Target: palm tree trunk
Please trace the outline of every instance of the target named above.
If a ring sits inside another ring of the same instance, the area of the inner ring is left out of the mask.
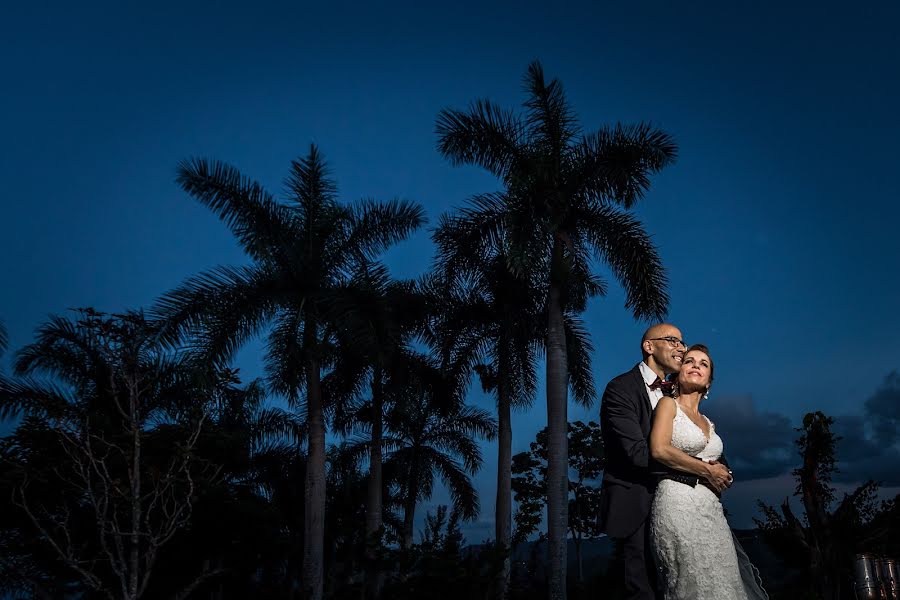
[[[495,508],[495,534],[498,547],[506,553],[496,583],[496,599],[501,600],[506,597],[511,564],[511,430],[510,401],[504,383],[505,372],[498,370],[498,385],[497,389],[498,403],[498,453],[497,494]]]
[[[408,485],[408,491],[404,509],[404,518],[402,538],[401,544],[403,549],[407,550],[411,548],[413,542],[414,532],[414,523],[417,495],[418,497],[418,486],[417,482],[418,474],[418,470],[411,467]]]
[[[379,596],[383,578],[377,562],[381,541],[382,519],[382,506],[383,502],[382,493],[382,414],[383,410],[382,371],[380,367],[376,367],[373,372],[372,389],[372,425],[370,451],[370,462],[368,486],[368,497],[366,519],[366,552],[369,569],[367,586],[369,590],[369,596],[373,600]]]
[[[583,567],[582,542],[582,538],[579,536],[574,536],[574,542],[575,548],[578,573],[578,577],[577,581],[580,587],[584,582]]]
[[[549,288],[546,381],[548,431],[547,508],[549,588],[549,600],[566,600],[568,482],[567,411],[567,356],[559,272],[563,257],[561,240],[557,237],[554,242]]]
[[[326,481],[325,480],[325,427],[321,392],[319,362],[317,358],[310,358],[307,365],[307,415],[309,432],[307,469],[305,487],[304,552],[301,582],[305,600],[322,600],[324,579],[324,530]],[[312,345],[307,345],[308,352]]]
[[[576,526],[571,529],[576,554],[577,578],[579,597],[582,593],[584,580],[583,573],[583,563],[582,546],[583,536]],[[575,512],[574,521],[578,523],[582,523],[582,499],[579,495],[579,491],[583,483],[583,479],[580,478],[575,487],[573,501],[570,505],[570,509],[574,509]]]

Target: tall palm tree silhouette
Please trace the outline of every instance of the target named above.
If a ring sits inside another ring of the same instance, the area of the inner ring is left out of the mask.
[[[293,162],[286,183],[289,203],[278,203],[261,186],[223,163],[197,159],[185,161],[179,167],[177,180],[182,188],[219,216],[231,230],[253,263],[242,267],[220,267],[192,278],[160,299],[155,312],[172,324],[169,336],[173,341],[192,333],[201,354],[216,362],[228,360],[245,341],[269,328],[266,366],[273,390],[284,394],[306,417],[308,431],[302,581],[305,598],[321,600],[323,594],[326,463],[326,428],[321,376],[337,359],[345,310],[352,305],[352,273],[394,243],[405,238],[425,221],[421,207],[398,199],[385,204],[365,201],[350,206],[337,202],[335,184],[318,149],[313,145],[306,156]]]
[[[486,169],[502,182],[503,191],[474,196],[460,226],[464,233],[457,238],[467,255],[475,255],[504,238],[508,239],[507,266],[521,278],[543,273],[546,282],[547,356],[548,482],[549,594],[552,599],[566,598],[567,466],[567,412],[568,369],[565,310],[583,311],[586,298],[603,290],[602,282],[591,274],[591,255],[605,263],[626,291],[626,305],[638,319],[662,319],[667,309],[666,277],[657,251],[639,222],[626,211],[642,198],[650,185],[649,177],[674,161],[677,146],[669,135],[647,124],[604,127],[593,133],[582,133],[559,80],[546,81],[540,62],[529,65],[523,82],[526,94],[523,117],[485,100],[477,100],[467,111],[444,109],[437,117],[438,150],[454,165],[472,164]]]

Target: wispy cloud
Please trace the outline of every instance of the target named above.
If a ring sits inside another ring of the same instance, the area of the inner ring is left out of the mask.
[[[778,476],[790,470],[799,460],[793,443],[796,433],[788,417],[778,413],[757,410],[750,396],[715,397],[710,404],[709,416],[714,421],[717,433],[724,439],[726,457],[737,479],[742,482]]]

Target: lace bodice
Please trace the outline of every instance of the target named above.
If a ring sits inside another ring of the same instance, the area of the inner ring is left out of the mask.
[[[673,422],[672,445],[695,457],[707,460],[717,460],[723,452],[723,444],[721,439],[715,431],[715,426],[707,417],[703,416],[709,425],[710,436],[708,440],[702,429],[691,420],[676,402],[676,414]]]

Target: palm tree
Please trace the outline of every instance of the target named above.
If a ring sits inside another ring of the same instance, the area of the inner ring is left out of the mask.
[[[498,416],[498,463],[495,514],[496,543],[506,554],[502,570],[498,575],[496,597],[504,598],[509,576],[512,535],[511,478],[512,450],[511,409],[531,406],[536,390],[536,361],[546,335],[545,311],[542,302],[547,298],[540,279],[517,277],[509,270],[503,247],[491,249],[491,254],[459,255],[457,218],[444,216],[434,234],[438,249],[438,271],[445,279],[435,294],[439,299],[439,337],[458,361],[477,371],[483,390],[496,396]],[[596,398],[590,366],[591,345],[578,315],[568,310],[565,319],[570,381],[575,400],[588,407]],[[591,282],[583,282],[584,287],[598,293]]]
[[[173,324],[171,340],[194,332],[202,354],[214,362],[227,361],[242,344],[269,326],[266,365],[271,386],[305,412],[308,432],[302,583],[307,599],[321,600],[323,592],[326,429],[321,380],[323,371],[334,365],[342,322],[339,306],[347,307],[352,272],[394,243],[401,240],[425,221],[421,207],[401,200],[382,204],[366,201],[350,207],[336,202],[336,187],[317,148],[313,145],[304,159],[293,161],[286,185],[290,202],[278,203],[259,184],[243,177],[237,170],[221,163],[197,159],[181,163],[177,179],[182,188],[216,213],[228,225],[253,263],[245,267],[220,267],[190,279],[161,299],[156,312]],[[305,388],[305,399],[301,401],[300,391]]]
[[[649,125],[604,127],[594,133],[583,134],[558,80],[546,81],[540,63],[529,64],[524,83],[526,95],[524,118],[484,100],[477,101],[466,111],[443,109],[437,119],[438,149],[453,165],[472,164],[487,169],[503,183],[502,192],[477,195],[459,219],[461,252],[472,257],[508,238],[507,266],[518,276],[546,273],[547,364],[548,482],[549,593],[552,599],[566,598],[567,464],[567,342],[565,332],[565,311],[575,310],[590,293],[573,282],[573,277],[589,282],[591,255],[604,262],[626,290],[626,305],[638,319],[662,319],[667,309],[666,279],[658,253],[640,223],[627,211],[649,190],[649,176],[673,162],[677,148],[669,135]]]
[[[412,546],[416,504],[431,499],[435,477],[439,477],[450,493],[454,508],[467,520],[476,518],[479,511],[478,495],[469,477],[478,471],[482,463],[481,453],[475,438],[493,439],[497,431],[496,423],[486,411],[468,406],[458,407],[447,411],[435,406],[425,393],[415,401],[399,405],[389,419],[390,432],[383,441],[390,453],[384,469],[397,477],[404,500],[401,545],[405,550]]]
[[[511,426],[511,407],[526,407],[532,404],[536,390],[536,360],[542,334],[541,305],[542,300],[529,280],[512,276],[501,252],[458,257],[453,218],[444,216],[434,235],[438,248],[438,270],[444,280],[437,295],[442,299],[438,329],[445,353],[453,353],[454,359],[474,369],[479,376],[484,391],[494,395],[497,402],[498,426],[498,456],[495,513],[495,541],[505,556],[497,581],[496,598],[505,597],[511,562],[510,557],[512,529],[511,484],[512,435]]]
[[[368,462],[369,468],[365,524],[369,567],[368,578],[369,595],[374,599],[379,596],[383,578],[376,564],[383,528],[384,504],[383,452],[382,447],[384,416],[392,401],[406,385],[410,364],[410,343],[416,335],[424,331],[429,313],[429,304],[415,282],[392,280],[382,264],[364,264],[354,276],[354,294],[345,311],[344,327],[353,343],[342,358],[341,367],[333,374],[345,380],[332,388],[342,389],[357,397],[332,397],[336,408],[353,407],[339,422],[345,430],[363,425],[370,433]],[[359,404],[361,386],[360,377],[368,382],[370,401]]]

